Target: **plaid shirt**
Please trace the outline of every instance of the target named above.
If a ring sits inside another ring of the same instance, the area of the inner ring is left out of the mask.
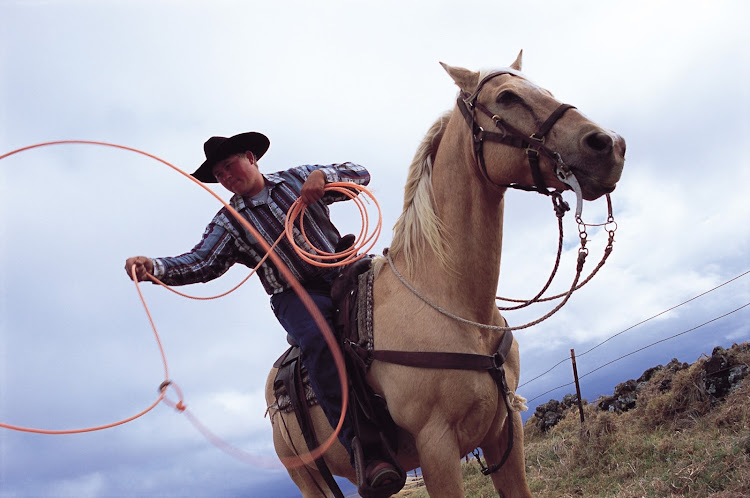
[[[189,252],[179,256],[154,259],[154,275],[168,285],[181,285],[212,280],[222,275],[236,262],[253,269],[257,265],[266,252],[258,242],[224,206],[216,215],[207,227],[199,243]],[[326,182],[351,182],[361,185],[367,185],[371,179],[369,173],[364,167],[350,163],[327,166],[311,165],[301,166],[280,172],[264,175],[269,193],[268,199],[258,199],[234,195],[228,203],[256,229],[270,246],[284,230],[287,212],[295,200],[299,197],[302,186],[310,173],[318,168],[325,174]],[[304,218],[305,233],[313,245],[323,251],[334,252],[341,235],[330,220],[328,204],[349,199],[345,195],[334,192],[327,192],[321,200],[307,207]],[[302,284],[314,285],[322,278],[339,270],[314,266],[300,259],[285,237],[274,250]],[[280,293],[291,288],[269,258],[258,268],[258,275],[268,295]],[[314,252],[301,235],[297,220],[294,229],[295,244],[307,251]]]

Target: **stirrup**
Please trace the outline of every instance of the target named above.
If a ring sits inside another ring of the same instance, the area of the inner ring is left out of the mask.
[[[357,479],[358,492],[362,498],[387,498],[398,492],[404,487],[406,480],[406,474],[402,467],[396,462],[395,456],[388,450],[388,463],[392,464],[398,475],[398,479],[379,487],[371,487],[367,480],[365,459],[362,447],[359,439],[356,435],[352,441],[352,450]]]

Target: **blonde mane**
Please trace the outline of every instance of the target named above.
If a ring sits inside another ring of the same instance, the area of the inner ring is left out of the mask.
[[[450,268],[447,252],[447,243],[444,233],[444,227],[437,215],[435,209],[431,177],[434,158],[444,133],[447,122],[452,111],[448,111],[438,118],[430,128],[417,149],[415,156],[410,166],[405,188],[403,212],[394,226],[394,234],[390,250],[393,255],[403,252],[407,267],[407,272],[411,272],[418,256],[427,247],[433,251],[442,266]]]

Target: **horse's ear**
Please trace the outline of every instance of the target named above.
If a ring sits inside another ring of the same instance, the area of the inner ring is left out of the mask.
[[[516,59],[510,66],[510,68],[519,71],[523,70],[522,69],[522,58],[523,50],[521,50],[518,55]]]
[[[479,82],[479,73],[468,70],[463,68],[451,66],[441,62],[440,63],[443,67],[462,91],[470,94],[474,92]]]

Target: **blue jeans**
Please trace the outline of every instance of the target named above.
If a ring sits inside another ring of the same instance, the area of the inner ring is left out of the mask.
[[[271,306],[277,318],[286,331],[300,346],[303,365],[307,368],[312,389],[331,426],[336,428],[341,414],[342,396],[339,375],[332,355],[322,333],[301,300],[293,289],[271,296]],[[307,290],[332,330],[335,308],[329,293],[321,290]],[[354,435],[350,420],[346,417],[338,438],[351,456],[351,442]]]

